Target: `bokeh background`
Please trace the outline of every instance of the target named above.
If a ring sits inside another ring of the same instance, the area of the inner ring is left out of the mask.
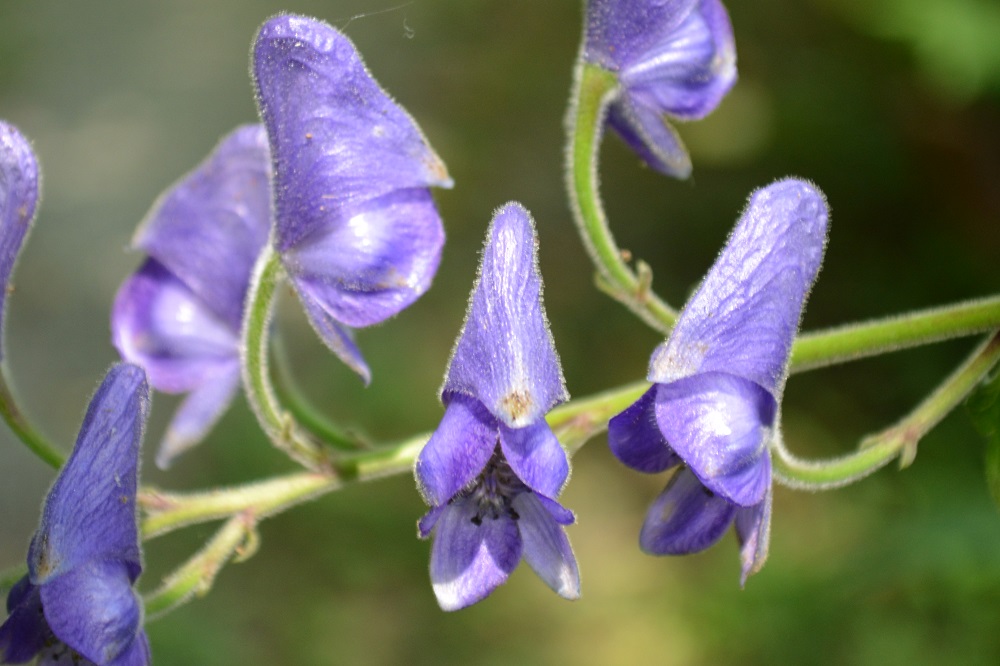
[[[570,220],[563,187],[563,120],[581,28],[581,3],[574,0],[288,0],[189,0],[72,2],[9,0],[0,7],[0,114],[32,139],[44,169],[44,196],[34,231],[19,264],[6,333],[9,363],[27,409],[54,439],[70,446],[90,393],[116,355],[108,340],[108,310],[117,286],[141,259],[126,250],[132,230],[159,192],[195,165],[229,128],[256,119],[247,65],[251,39],[262,20],[282,9],[311,14],[339,26],[357,43],[375,77],[414,115],[454,176],[455,190],[435,192],[449,234],[435,288],[395,320],[358,335],[375,377],[368,390],[323,349],[295,307],[282,307],[280,323],[301,385],[325,413],[382,441],[432,429],[442,413],[436,394],[474,276],[479,248],[492,210],[510,199],[522,201],[538,220],[547,307],[570,390],[577,397],[642,377],[657,336],[592,288],[592,272]],[[635,547],[644,509],[667,479],[638,475],[617,464],[598,437],[578,453],[563,501],[579,515],[570,532],[583,573],[583,600],[565,603],[523,566],[490,600],[455,615],[438,611],[427,577],[428,544],[415,539],[415,522],[425,508],[409,476],[344,490],[263,523],[261,551],[248,562],[225,568],[210,595],[148,626],[157,664],[439,664],[1000,663],[1000,516],[985,491],[981,441],[960,411],[926,437],[912,469],[883,471],[851,488],[815,495],[777,490],[770,561],[741,592],[735,538],[728,537],[706,553],[681,559],[647,557]],[[696,166],[691,182],[672,182],[642,167],[614,136],[601,151],[603,194],[618,240],[653,266],[657,290],[679,304],[708,267],[752,189],[789,173],[812,179],[827,193],[832,209],[832,233],[825,266],[804,320],[810,329],[993,293],[1000,288],[1000,5],[994,0],[760,0],[729,3],[737,37],[740,82],[711,119],[682,127]],[[790,447],[802,455],[834,455],[904,414],[969,352],[975,341],[963,340],[796,376],[787,385],[783,427]],[[205,444],[165,473],[146,463],[144,481],[175,490],[258,479],[292,469],[266,442],[240,400]],[[0,569],[20,563],[52,473],[4,430],[0,434]],[[147,544],[146,590],[213,533],[212,525],[187,529]],[[177,400],[157,395],[148,434],[147,460]]]

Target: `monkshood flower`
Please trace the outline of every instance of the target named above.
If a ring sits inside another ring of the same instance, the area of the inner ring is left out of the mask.
[[[0,120],[0,336],[2,334],[9,280],[21,248],[32,224],[39,191],[39,174],[37,161],[29,143],[14,126]],[[3,360],[4,346],[0,338],[0,361]]]
[[[264,23],[256,37],[252,59],[259,108],[270,138],[276,222],[273,242],[314,329],[329,348],[368,382],[368,369],[350,334],[350,329],[379,323],[403,310],[427,290],[436,271],[444,239],[442,223],[428,188],[452,186],[445,168],[407,112],[394,102],[371,77],[352,43],[328,24],[302,16],[280,15]]]
[[[73,452],[60,472],[43,505],[41,522],[28,547],[28,574],[11,589],[7,598],[8,619],[0,627],[0,663],[26,663],[37,655],[39,665],[74,664],[105,666],[143,666],[150,663],[150,650],[142,624],[142,604],[132,587],[142,569],[136,502],[139,451],[148,407],[148,388],[142,368],[124,362],[111,368],[89,405]]]
[[[513,202],[497,211],[488,233],[478,279],[471,296],[465,323],[454,350],[440,395],[446,409],[442,421],[418,457],[414,471],[420,490],[431,509],[419,522],[419,536],[426,538],[435,530],[430,567],[431,581],[440,606],[445,610],[457,610],[483,599],[506,580],[522,557],[555,592],[568,599],[579,598],[579,576],[576,561],[562,526],[573,523],[574,515],[555,501],[569,474],[568,458],[544,418],[547,411],[568,397],[541,299],[541,284],[536,257],[536,237],[531,217],[523,207]]]
[[[763,566],[768,551],[771,505],[771,442],[779,442],[779,412],[792,344],[809,290],[817,276],[826,243],[828,211],[823,195],[809,183],[788,178],[755,192],[718,259],[685,307],[670,337],[652,355],[647,379],[655,383],[637,402],[609,422],[608,439],[613,453],[625,464],[641,472],[656,473],[681,465],[648,513],[639,538],[642,549],[651,554],[685,554],[700,551],[715,543],[735,521],[742,562],[741,584]]]
[[[164,468],[180,453],[201,441],[229,405],[240,383],[239,345],[243,306],[255,261],[268,239],[271,216],[268,141],[262,125],[240,126],[221,141],[210,156],[159,198],[137,232],[132,244],[149,256],[142,265],[119,289],[111,315],[112,340],[124,359],[145,367],[152,387],[162,392],[188,394],[170,423],[158,451],[157,464]]]
[[[734,38],[727,11],[719,0],[588,0],[583,55],[584,61],[616,73],[622,88],[609,107],[608,122],[651,167],[670,176],[685,178],[692,172],[690,158],[681,140],[667,120],[687,121],[701,119],[713,111],[735,82],[737,74]]]

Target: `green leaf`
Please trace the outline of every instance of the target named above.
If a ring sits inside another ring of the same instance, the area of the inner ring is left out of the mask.
[[[992,377],[988,377],[969,397],[966,403],[967,412],[976,427],[986,439],[985,464],[985,474],[989,490],[995,503],[1000,507],[1000,371],[996,371]]]

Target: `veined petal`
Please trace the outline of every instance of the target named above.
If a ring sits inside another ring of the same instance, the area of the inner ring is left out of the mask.
[[[658,425],[670,446],[684,461],[705,486],[735,504],[749,506],[760,502],[771,485],[770,457],[767,447],[778,407],[773,397],[758,385],[737,376],[716,372],[699,374],[657,387],[655,411]]]
[[[501,448],[508,464],[521,481],[533,490],[548,497],[554,497],[558,495],[569,474],[569,463],[565,452],[546,421],[541,418],[537,423],[521,428],[510,428],[502,424],[499,429]]]
[[[300,284],[294,284],[297,293],[305,311],[310,324],[325,345],[352,370],[360,376],[367,387],[371,380],[371,373],[369,368],[354,340],[351,330],[340,323]]]
[[[235,331],[239,329],[246,292],[255,261],[267,240],[271,225],[271,194],[269,178],[270,161],[266,131],[261,124],[241,126],[222,139],[206,160],[160,196],[135,234],[134,245],[156,259],[188,287]]]
[[[179,279],[154,259],[148,259],[137,272],[124,282],[115,299],[111,321],[113,343],[124,359],[143,366],[149,374],[150,383],[158,390],[168,392],[190,391],[226,370],[238,356],[238,329],[233,329]]]
[[[474,521],[476,508],[473,502],[458,501],[445,508],[437,523],[430,563],[431,580],[439,604],[443,610],[449,611],[461,609],[483,599],[504,582],[519,563],[522,552],[522,541],[516,522],[506,515]]]
[[[537,241],[531,216],[519,203],[509,203],[496,212],[488,232],[478,278],[472,293],[465,322],[451,358],[442,391],[446,403],[451,395],[462,394],[476,397],[502,422],[512,428],[519,428],[536,422],[552,407],[568,398],[559,362],[542,303],[542,284],[537,265]]]
[[[457,395],[447,407],[441,422],[420,453],[415,464],[415,475],[421,492],[428,504],[435,506],[445,504],[478,477],[494,453],[498,434],[498,423],[477,400]]]
[[[111,663],[128,650],[136,639],[141,624],[142,612],[141,604],[132,588],[127,568],[120,562],[103,560],[92,560],[46,582],[40,589],[45,617],[56,637],[88,659],[99,664]]]
[[[379,197],[394,190],[435,186],[450,187],[452,183],[441,160],[430,147],[412,118],[381,89],[366,69],[351,41],[328,24],[302,16],[279,15],[264,23],[255,39],[252,63],[259,108],[270,138],[276,196],[277,246],[282,253],[313,232],[347,203]]]
[[[429,191],[424,188],[408,188],[394,191],[378,197],[344,205],[341,210],[328,214],[311,226],[311,231],[282,253],[283,261],[299,291],[306,291],[335,320],[352,327],[363,327],[384,321],[411,304],[428,289],[439,264],[444,235],[442,222]]]
[[[798,327],[806,298],[819,270],[826,242],[828,213],[823,194],[808,182],[787,178],[755,192],[720,255],[682,312],[670,337],[652,355],[648,377],[652,382],[665,383],[700,372],[725,372],[755,382],[779,400],[783,388],[792,342]]]
[[[148,388],[143,370],[134,364],[122,363],[112,367],[90,402],[75,447],[49,492],[44,504],[40,525],[29,546],[28,561],[31,582],[36,585],[51,583],[52,579],[66,575],[90,561],[99,560],[113,563],[128,574],[126,583],[137,578],[141,570],[136,501],[138,455],[148,410]]]
[[[772,500],[772,491],[770,487],[763,500],[756,505],[738,509],[735,518],[736,533],[740,544],[741,570],[740,587],[744,586],[749,576],[760,571],[767,559],[769,547]]]
[[[681,139],[667,121],[663,113],[656,109],[638,104],[629,96],[623,96],[612,104],[609,109],[608,122],[634,151],[652,168],[666,175],[684,180],[690,176],[692,169],[691,159]]]
[[[660,495],[650,507],[640,534],[640,545],[643,551],[655,555],[682,555],[702,551],[717,542],[732,523],[738,507],[711,492],[686,467],[678,470]]]
[[[636,102],[681,120],[694,120],[703,118],[715,109],[734,84],[737,76],[735,46],[732,28],[726,11],[720,0],[702,0],[673,30],[661,34],[642,56],[631,61],[622,69],[621,78],[627,92]]]
[[[583,57],[588,62],[600,65],[612,71],[617,71],[640,58],[666,35],[670,35],[698,4],[698,0],[589,0],[586,5],[586,31]]]
[[[519,516],[517,523],[523,543],[523,557],[540,578],[559,595],[568,599],[576,599],[580,597],[580,578],[577,563],[568,539],[562,526],[554,519],[549,511],[534,493],[525,492],[517,495],[512,502],[512,506]]]
[[[11,275],[21,249],[33,222],[39,191],[39,171],[34,153],[27,139],[13,126],[0,120],[0,337],[3,330],[6,298]],[[0,338],[0,360],[5,352],[3,342]]]
[[[234,361],[228,369],[220,369],[217,375],[191,391],[178,408],[168,427],[156,456],[156,465],[162,469],[168,469],[175,458],[187,450],[201,442],[229,406],[239,386],[240,380],[240,367],[238,361]]]
[[[34,657],[53,635],[42,614],[41,600],[38,588],[30,584],[26,575],[9,592],[7,603],[8,616],[0,628],[0,663],[9,664],[26,663]]]
[[[681,459],[668,444],[656,420],[655,399],[658,385],[654,385],[635,403],[609,421],[607,437],[611,451],[622,463],[638,471],[649,473],[658,473],[680,463]]]

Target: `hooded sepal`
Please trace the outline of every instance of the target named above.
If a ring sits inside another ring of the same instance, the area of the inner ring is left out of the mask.
[[[555,405],[568,398],[559,362],[542,303],[542,284],[537,265],[537,241],[533,222],[528,212],[519,203],[509,203],[496,212],[488,232],[478,278],[472,293],[465,322],[452,356],[442,390],[442,398],[447,404],[456,393],[471,396],[480,400],[495,417],[510,428],[519,428],[534,423]]]
[[[719,0],[591,0],[587,6],[587,25],[582,59],[617,74],[621,87],[609,110],[608,121],[649,166],[669,176],[685,179],[691,174],[690,156],[668,120],[694,120],[703,118],[715,109],[734,84],[737,76],[734,38],[727,12]]]
[[[756,383],[780,400],[792,344],[802,313],[805,300],[820,268],[827,235],[828,210],[822,193],[811,184],[797,179],[785,179],[755,192],[718,258],[695,293],[685,306],[668,340],[657,348],[651,359],[648,377],[652,382],[667,383],[700,372],[725,372]]]
[[[269,178],[270,162],[267,135],[261,124],[241,126],[222,139],[210,155],[192,171],[160,196],[137,231],[133,245],[155,258],[198,296],[219,317],[228,323],[233,330],[239,330],[248,282],[256,259],[267,240],[271,225],[271,192]]]
[[[31,542],[28,555],[29,576],[33,585],[42,586],[91,562],[100,561],[115,563],[122,568],[129,582],[134,582],[141,570],[136,498],[139,450],[148,411],[148,388],[144,371],[136,365],[122,363],[112,367],[90,402],[74,449],[45,499],[40,525]]]
[[[4,359],[4,347],[2,339],[7,295],[10,288],[10,279],[20,251],[32,225],[39,192],[39,173],[37,161],[29,142],[15,127],[0,120],[0,360]]]
[[[452,183],[440,158],[434,153],[411,116],[381,89],[366,69],[351,40],[324,22],[296,15],[279,15],[267,21],[257,33],[251,58],[259,108],[270,137],[276,196],[278,250],[283,252],[332,219],[337,219],[344,204],[376,198],[395,190],[433,186],[450,187]]]

